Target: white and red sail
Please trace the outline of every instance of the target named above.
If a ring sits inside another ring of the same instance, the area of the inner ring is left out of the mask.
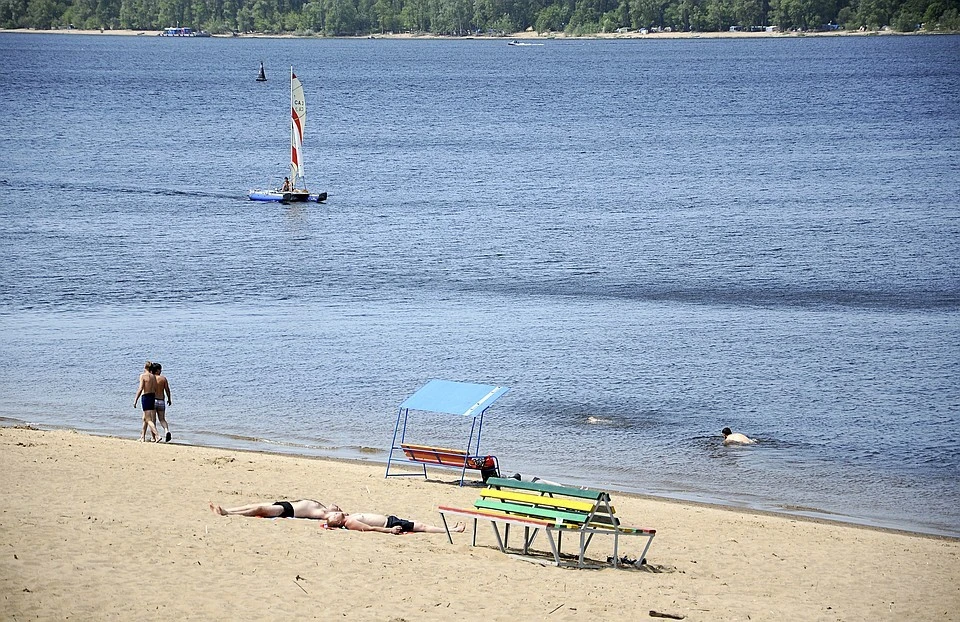
[[[306,110],[304,92],[302,83],[293,72],[291,67],[291,173],[290,177],[292,185],[296,188],[305,188],[304,167],[303,155],[302,151],[304,130],[306,118]]]

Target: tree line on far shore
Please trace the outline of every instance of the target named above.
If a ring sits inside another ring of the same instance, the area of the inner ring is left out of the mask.
[[[901,32],[927,31],[931,32],[960,31],[960,0],[0,0],[0,28],[62,29],[66,28],[156,30],[178,25],[219,34],[256,32],[260,33],[335,36],[358,36],[405,32],[456,36],[502,34],[532,30],[542,34],[553,32],[579,35],[640,29],[703,32],[775,28],[781,31],[850,30],[878,30],[886,28]]]

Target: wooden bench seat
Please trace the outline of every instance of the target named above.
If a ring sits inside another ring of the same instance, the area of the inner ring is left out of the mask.
[[[499,467],[496,456],[486,455],[470,455],[466,451],[450,448],[405,443],[401,443],[399,447],[403,452],[408,461],[423,464],[423,477],[427,477],[427,465],[432,466],[459,469],[462,475],[466,470],[473,470],[480,471],[485,480],[491,475],[499,475]]]
[[[458,515],[473,519],[473,543],[475,547],[478,520],[490,520],[499,549],[507,553],[510,525],[524,527],[524,538],[521,555],[532,556],[531,548],[538,533],[544,532],[556,565],[573,565],[564,560],[562,554],[562,534],[567,533],[579,535],[579,547],[576,566],[587,567],[586,554],[594,535],[613,536],[612,565],[619,566],[619,536],[645,536],[647,540],[639,559],[643,560],[655,536],[656,530],[622,526],[611,503],[609,494],[603,491],[491,477],[472,508],[439,507],[439,511],[450,542],[452,538],[446,519],[447,514]],[[503,524],[503,537],[497,524]]]

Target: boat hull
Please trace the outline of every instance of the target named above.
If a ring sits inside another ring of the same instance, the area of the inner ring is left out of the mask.
[[[325,201],[327,197],[327,193],[321,193],[317,195],[312,195],[305,192],[283,192],[271,190],[251,190],[248,196],[250,200],[265,202],[295,203],[300,202],[321,202]]]

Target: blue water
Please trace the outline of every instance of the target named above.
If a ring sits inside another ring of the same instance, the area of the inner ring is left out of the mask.
[[[504,470],[575,483],[960,536],[960,36],[638,41],[549,41],[542,47],[515,48],[498,41],[272,40],[0,34],[0,418],[136,438],[135,382],[145,359],[163,362],[175,396],[169,415],[176,441],[385,461],[399,403],[432,377],[511,386],[485,419],[482,448],[497,455]],[[308,109],[305,149],[309,188],[331,194],[326,205],[272,205],[247,202],[246,189],[277,183],[287,173],[287,75],[292,64],[305,84]],[[416,419],[407,440],[460,446],[468,430],[464,420],[426,414]],[[725,425],[761,439],[753,448],[723,448],[718,433]],[[254,82],[262,59],[269,81]]]

